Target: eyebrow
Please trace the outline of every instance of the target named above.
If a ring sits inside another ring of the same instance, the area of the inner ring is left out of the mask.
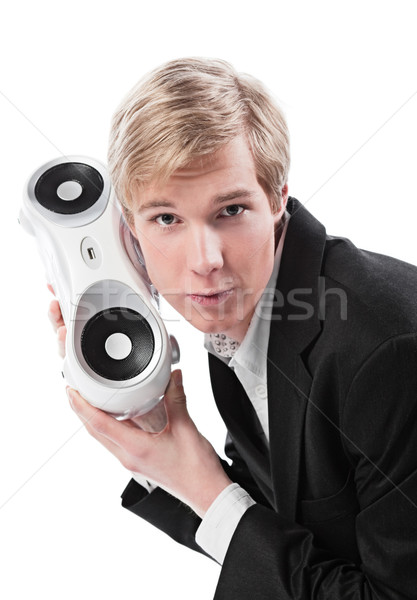
[[[255,193],[249,190],[245,189],[237,189],[228,193],[215,196],[212,200],[212,204],[219,205],[232,200],[240,198],[245,198],[249,199],[255,195]],[[175,204],[168,200],[163,198],[155,199],[149,202],[140,205],[136,213],[140,213],[148,209],[155,208],[175,208]]]

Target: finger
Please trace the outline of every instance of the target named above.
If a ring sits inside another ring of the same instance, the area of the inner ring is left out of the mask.
[[[125,450],[108,438],[100,433],[91,425],[89,421],[86,421],[75,411],[78,417],[79,417],[88,433],[117,458],[123,466],[131,472],[137,470],[138,466],[134,460]],[[74,391],[67,387],[67,391],[71,406],[75,410],[72,398]],[[126,420],[123,424],[129,427],[136,428],[133,422]]]
[[[62,359],[63,358],[65,357],[66,351],[65,347],[66,341],[67,330],[65,326],[60,326],[57,330],[58,352]]]
[[[88,433],[101,444],[120,460],[121,460],[123,452],[121,448],[116,444],[104,436],[98,433],[90,424],[79,417]]]
[[[169,422],[171,426],[176,422],[187,420],[190,420],[186,405],[186,398],[182,382],[182,373],[179,369],[172,372],[171,376],[164,398],[165,406]]]
[[[53,300],[50,304],[48,312],[48,316],[50,320],[55,331],[59,327],[65,324],[64,323],[61,312],[59,303],[57,300]]]
[[[137,466],[128,454],[119,446],[109,439],[103,435],[99,434],[90,424],[79,417],[88,433],[113,455],[117,459],[118,459],[123,466],[130,471],[134,471],[137,467]]]
[[[67,388],[67,392],[69,397],[72,408],[91,430],[94,430],[94,435],[99,435],[104,437],[118,446],[130,455],[134,455],[138,449],[147,447],[149,439],[153,435],[131,426],[132,424],[117,420],[107,413],[91,405],[75,390]]]
[[[55,295],[55,293],[53,288],[51,284],[49,283],[47,283],[47,287],[50,292],[54,295]]]
[[[88,433],[96,440],[105,448],[115,456],[125,468],[131,471],[135,470],[137,466],[125,451],[119,446],[109,439],[103,435],[99,434],[94,428],[90,426],[88,422],[84,422],[84,426]]]

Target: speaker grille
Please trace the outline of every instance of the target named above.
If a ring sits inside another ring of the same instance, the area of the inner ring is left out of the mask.
[[[102,194],[104,187],[104,182],[102,176],[96,169],[89,165],[78,162],[70,162],[57,165],[49,169],[39,177],[34,190],[36,198],[40,204],[50,211],[62,214],[76,214],[86,210],[95,204]],[[80,195],[74,200],[64,200],[58,194],[58,189],[61,184],[72,181],[77,182],[83,187]]]
[[[83,329],[81,336],[81,350],[87,363],[93,371],[104,378],[116,381],[121,381],[134,378],[144,370],[152,359],[154,352],[154,338],[152,330],[147,320],[136,311],[123,307],[112,307],[98,313],[88,320]],[[113,333],[120,333],[126,335],[130,339],[132,346],[130,353],[124,358],[119,360],[111,357],[106,351],[106,341]]]

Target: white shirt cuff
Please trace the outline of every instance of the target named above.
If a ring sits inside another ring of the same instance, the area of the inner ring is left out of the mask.
[[[231,540],[237,526],[241,518],[248,508],[256,503],[246,491],[237,484],[233,483],[223,490],[210,506],[203,519],[196,533],[196,542],[200,547],[222,565]]]
[[[139,473],[135,472],[131,472],[133,479],[140,485],[146,489],[149,493],[156,489],[157,485],[153,483],[148,480],[142,475]]]

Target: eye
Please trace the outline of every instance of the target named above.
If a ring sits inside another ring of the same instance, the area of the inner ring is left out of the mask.
[[[157,216],[154,220],[157,223],[162,226],[168,226],[172,225],[177,222],[175,216],[171,214],[168,213]]]
[[[240,205],[234,204],[233,204],[224,208],[222,212],[221,211],[221,216],[225,216],[229,217],[236,216],[240,214],[244,211],[244,207]]]

